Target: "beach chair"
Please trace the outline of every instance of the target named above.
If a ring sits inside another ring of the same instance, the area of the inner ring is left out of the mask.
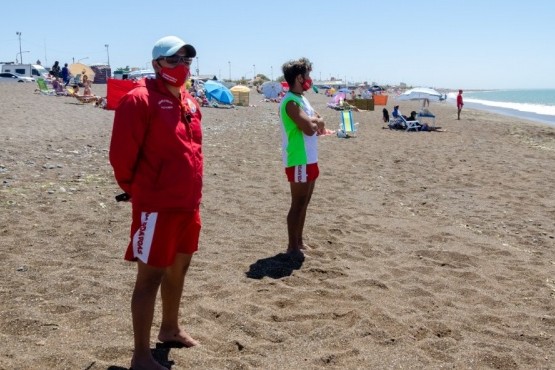
[[[343,110],[345,111],[340,111],[340,115],[341,119],[340,128],[338,132],[338,136],[344,133],[345,137],[352,137],[356,136],[357,127],[355,126],[358,125],[354,122],[353,117],[352,110]]]
[[[422,126],[422,125],[418,120],[408,121],[404,118],[404,116],[400,114],[399,118],[401,119],[404,124],[406,128],[405,131],[409,131],[413,130],[416,131],[420,131],[420,129]]]
[[[51,89],[48,88],[46,81],[42,78],[38,78],[37,81],[38,87],[39,87],[38,91],[42,94],[47,95],[56,95],[56,94],[55,90]]]
[[[81,103],[84,104],[92,103],[96,103],[98,101],[98,97],[93,95],[89,96],[72,95]]]

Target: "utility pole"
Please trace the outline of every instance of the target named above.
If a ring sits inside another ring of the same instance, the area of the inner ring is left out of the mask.
[[[16,34],[17,36],[18,34],[19,40],[19,46],[20,52],[21,64],[23,64],[22,56],[21,39],[21,32],[17,31]]]
[[[109,67],[110,65],[109,50],[109,44],[105,44],[107,55],[107,63]]]

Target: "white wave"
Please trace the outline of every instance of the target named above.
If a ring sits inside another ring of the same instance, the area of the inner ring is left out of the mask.
[[[476,99],[466,98],[464,102],[479,104],[492,107],[496,107],[500,108],[511,109],[523,112],[535,113],[535,114],[555,116],[555,106],[551,106],[535,104],[525,103],[503,102],[492,101]]]

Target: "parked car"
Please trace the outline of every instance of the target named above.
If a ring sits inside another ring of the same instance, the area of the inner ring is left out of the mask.
[[[21,76],[11,73],[7,72],[4,72],[0,73],[0,81],[2,82],[6,81],[15,82],[34,82],[35,80],[36,79],[29,77],[25,76]]]

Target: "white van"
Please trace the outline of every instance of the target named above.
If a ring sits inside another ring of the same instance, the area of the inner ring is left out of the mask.
[[[2,67],[2,72],[7,72],[12,73],[17,75],[30,77],[35,79],[42,78],[46,79],[49,73],[45,68],[40,65],[34,64],[3,64]]]

